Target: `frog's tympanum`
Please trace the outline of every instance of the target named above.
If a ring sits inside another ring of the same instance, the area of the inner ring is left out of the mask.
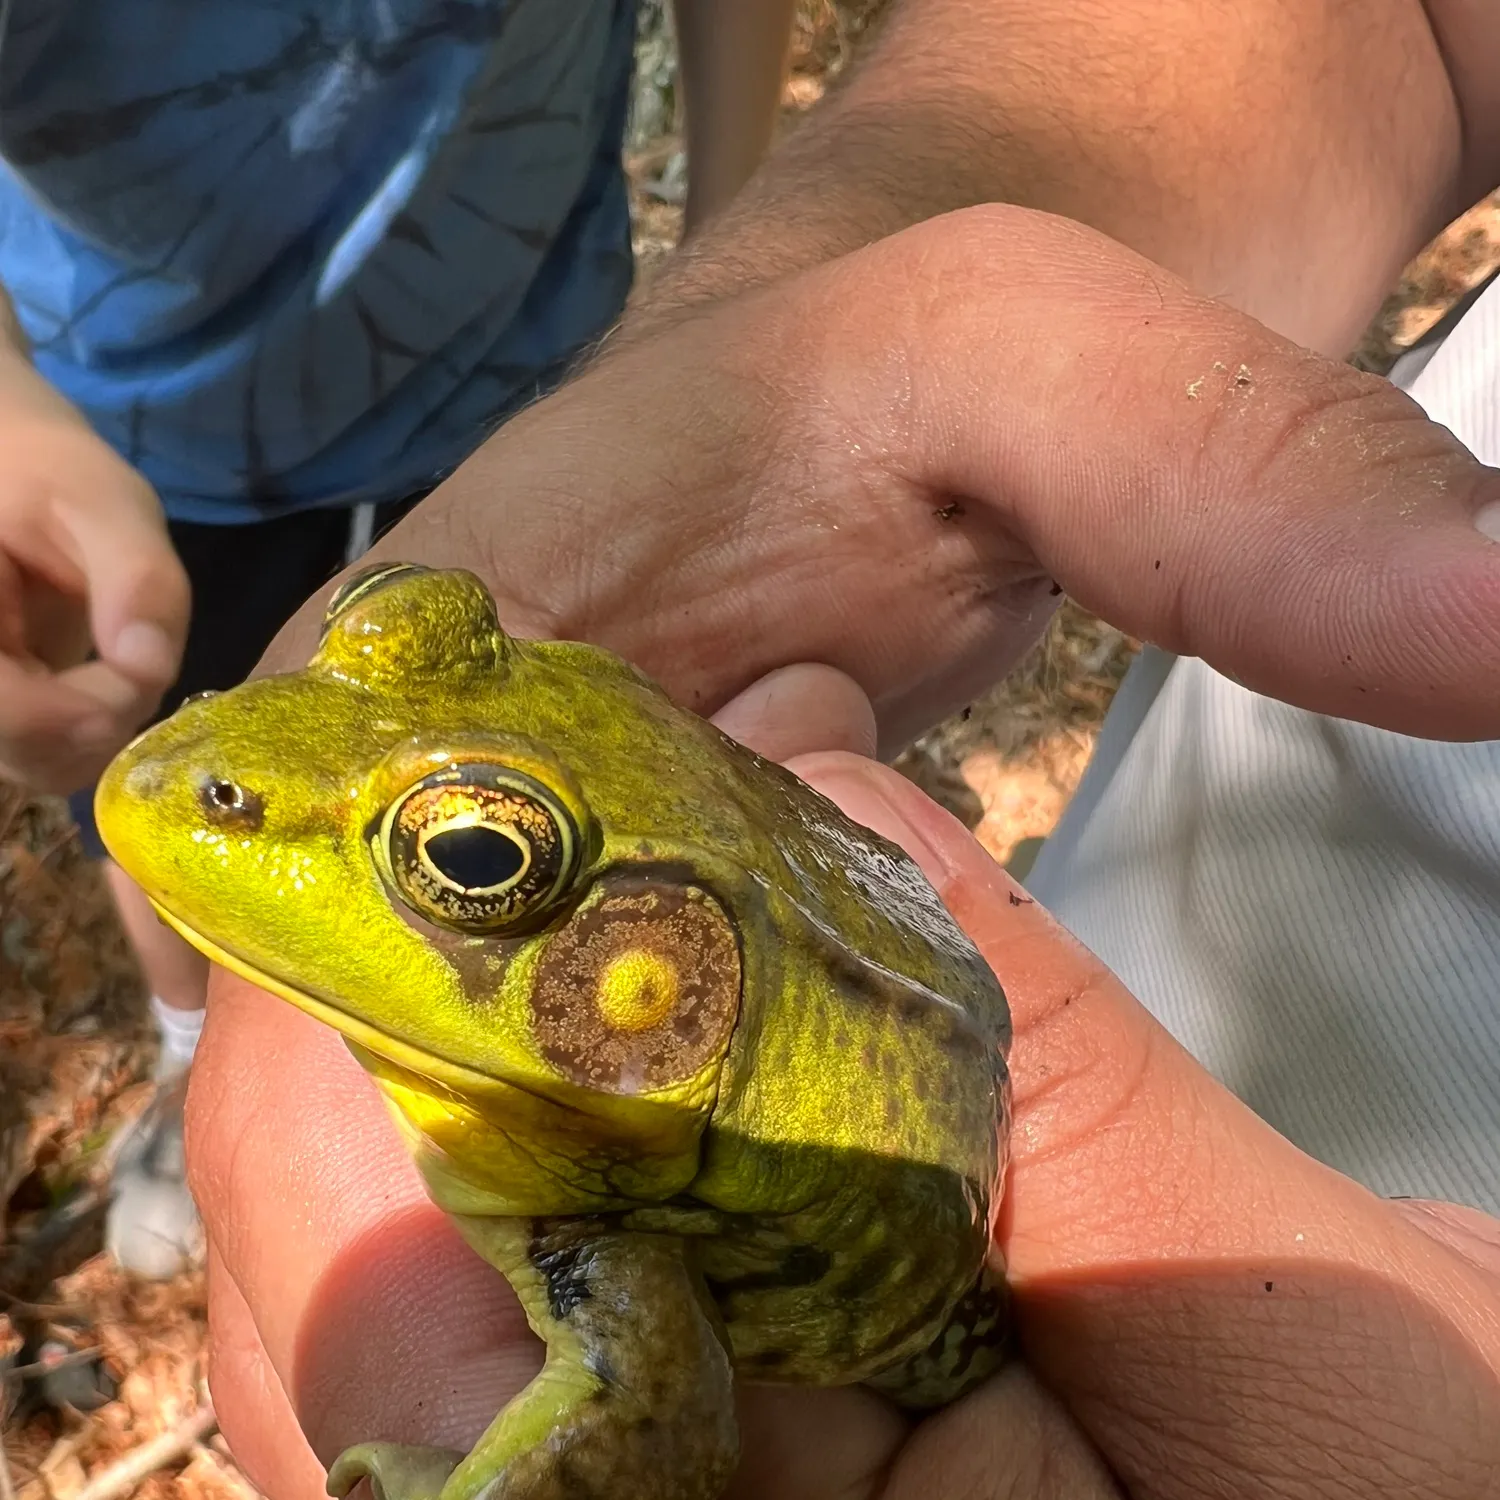
[[[733,743],[615,657],[591,646],[509,639],[473,575],[390,564],[356,576],[336,595],[310,666],[187,704],[120,755],[98,790],[98,822],[110,850],[172,925],[207,955],[337,1029],[384,1094],[435,1201],[513,1286],[547,1351],[543,1371],[501,1411],[468,1454],[368,1441],[336,1460],[328,1488],[342,1496],[366,1474],[388,1500],[714,1500],[738,1462],[732,1382],[867,1383],[912,1410],[946,1404],[1001,1364],[1006,1342],[1003,1280],[989,1250],[1009,1127],[1008,1010],[998,983],[910,859],[789,774]]]

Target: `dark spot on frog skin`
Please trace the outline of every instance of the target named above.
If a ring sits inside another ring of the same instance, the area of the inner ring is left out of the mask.
[[[873,1011],[882,1010],[892,1013],[904,1029],[924,1029],[935,1046],[958,1061],[974,1057],[984,1049],[983,1037],[971,1020],[946,1009],[936,997],[875,966],[859,962],[848,953],[830,952],[825,957],[825,964],[833,981],[849,1000],[862,1002]],[[896,1056],[880,1056],[874,1043],[867,1041],[860,1050],[861,1067],[870,1074],[883,1069],[888,1077],[894,1077],[901,1067]]]
[[[1009,893],[1009,902],[1011,906],[1016,907],[1027,905],[1035,904],[1034,899],[1023,896],[1013,891]]]
[[[532,1263],[544,1276],[550,1314],[559,1321],[565,1320],[578,1305],[592,1296],[588,1283],[587,1244],[582,1242],[550,1246],[545,1240],[534,1241],[529,1254]]]
[[[431,929],[428,923],[429,931],[425,934],[458,976],[464,995],[472,1002],[488,1002],[499,992],[514,951],[522,945],[515,940],[475,939]]]
[[[1270,1281],[1266,1281],[1264,1284],[1265,1291],[1269,1293],[1274,1290],[1274,1282]]]
[[[1014,1343],[1014,1331],[1008,1318],[1002,1323],[998,1313],[992,1309],[988,1316],[972,1325],[964,1334],[946,1372],[954,1379],[966,1376],[979,1356],[993,1353],[997,1346],[1007,1348]]]
[[[923,1302],[913,1315],[905,1321],[894,1326],[883,1343],[884,1348],[895,1350],[905,1343],[919,1330],[932,1323],[942,1315],[950,1300],[951,1292],[947,1287],[940,1287]]]
[[[746,1357],[743,1362],[747,1366],[763,1370],[772,1370],[784,1367],[793,1357],[791,1351],[780,1349],[767,1349],[754,1352]]]
[[[883,1249],[863,1255],[853,1266],[845,1277],[832,1289],[841,1300],[852,1302],[867,1300],[880,1292],[890,1279],[892,1271],[892,1259]]]
[[[553,1479],[563,1500],[591,1500],[599,1492],[594,1481],[582,1468],[573,1454],[566,1452],[557,1457]]]
[[[928,1013],[929,1007],[920,997],[914,994],[908,994],[897,999],[894,1007],[898,1018],[903,1024],[914,1024],[923,1020]]]
[[[732,1295],[737,1293],[816,1285],[826,1277],[832,1265],[832,1256],[822,1248],[804,1244],[789,1247],[775,1268],[710,1282],[715,1295]]]

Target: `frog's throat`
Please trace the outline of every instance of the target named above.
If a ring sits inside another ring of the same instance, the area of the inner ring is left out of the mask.
[[[461,1092],[494,1089],[497,1079],[408,1044],[256,968],[204,936],[153,898],[148,898],[159,917],[206,958],[287,1002],[363,1048],[418,1075]]]

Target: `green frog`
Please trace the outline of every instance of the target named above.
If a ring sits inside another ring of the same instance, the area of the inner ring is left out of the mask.
[[[352,576],[330,602],[319,647],[306,668],[191,701],[120,754],[97,791],[98,823],[109,849],[170,924],[206,955],[338,1030],[385,1097],[430,1193],[474,1249],[509,1280],[546,1349],[545,1365],[466,1453],[369,1441],[342,1453],[328,1475],[335,1497],[367,1477],[382,1500],[714,1500],[738,1464],[732,1382],[866,1383],[911,1410],[945,1405],[998,1368],[1009,1346],[1004,1281],[991,1248],[1009,1129],[1009,1011],[997,980],[911,860],[785,770],[733,742],[614,655],[583,643],[511,639],[473,574],[391,563]]]

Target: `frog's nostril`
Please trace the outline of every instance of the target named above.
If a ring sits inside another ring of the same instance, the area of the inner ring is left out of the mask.
[[[227,779],[211,777],[205,779],[199,786],[199,802],[211,822],[222,827],[229,827],[252,832],[258,830],[263,823],[264,801],[260,796]]]

